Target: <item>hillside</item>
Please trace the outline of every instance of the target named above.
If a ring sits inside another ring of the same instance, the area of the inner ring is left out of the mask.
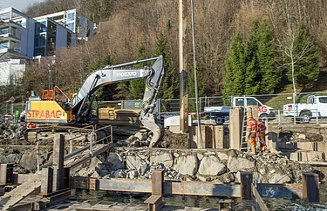
[[[96,21],[107,21],[97,32],[93,39],[84,43],[80,43],[77,47],[65,50],[57,50],[57,62],[52,68],[57,72],[55,81],[66,91],[76,90],[88,73],[99,67],[110,63],[115,64],[134,60],[138,58],[145,58],[160,54],[165,54],[166,77],[165,86],[174,88],[170,97],[178,98],[178,38],[178,1],[152,0],[138,1],[118,0],[104,1],[106,0],[74,1],[76,4],[68,4],[63,1],[47,0],[52,3],[56,2],[56,9],[66,9],[76,6],[90,18]],[[203,95],[212,96],[220,95],[224,82],[223,75],[224,63],[229,46],[233,37],[236,32],[243,33],[245,38],[249,37],[252,32],[253,21],[267,20],[273,32],[274,45],[276,60],[275,68],[288,68],[282,53],[285,47],[282,43],[287,43],[289,31],[295,31],[301,25],[306,25],[315,41],[319,54],[320,66],[326,66],[327,47],[327,1],[322,0],[306,1],[291,0],[287,1],[277,0],[266,1],[258,0],[243,0],[237,1],[222,0],[218,1],[197,1],[195,5],[197,72],[199,76],[199,86]],[[24,77],[23,90],[39,90],[47,87],[47,82],[42,82],[47,73],[47,63],[42,66],[32,64]],[[190,8],[188,8],[188,25],[186,31],[186,45],[185,50],[187,70],[192,71],[192,56],[190,19]],[[129,84],[122,86],[114,86],[113,100],[125,96],[132,98],[128,90]],[[315,83],[314,87],[305,91],[326,90],[326,73],[321,73],[318,81],[323,83]],[[31,14],[40,15],[37,11],[47,11],[50,4],[44,3],[34,5],[27,11]],[[101,9],[98,7],[91,10],[92,1],[96,5],[102,5]],[[280,86],[288,87],[287,81]]]

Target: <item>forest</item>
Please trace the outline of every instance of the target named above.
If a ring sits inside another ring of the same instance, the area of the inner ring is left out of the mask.
[[[313,87],[327,65],[327,1],[323,0],[202,0],[194,2],[196,66],[200,96],[267,94],[281,92],[285,86],[292,84],[293,90],[303,87]],[[77,8],[79,12],[97,24],[96,34],[88,41],[80,41],[76,47],[56,50],[56,60],[54,64],[45,59],[42,63],[30,61],[24,76],[20,90],[24,94],[31,90],[39,91],[48,87],[49,69],[51,69],[51,77],[53,85],[60,86],[66,93],[76,92],[90,72],[109,64],[117,64],[150,57],[162,54],[165,60],[165,74],[159,97],[164,98],[179,98],[178,24],[178,0],[152,0],[46,0],[28,7],[27,14],[33,17],[68,9]],[[133,99],[140,98],[143,94],[144,82],[136,80],[126,83],[121,83],[104,87],[97,92],[102,100],[126,99]],[[188,76],[189,96],[194,97],[193,58],[191,28],[191,0],[184,0],[186,7],[187,24],[185,42],[186,69]]]

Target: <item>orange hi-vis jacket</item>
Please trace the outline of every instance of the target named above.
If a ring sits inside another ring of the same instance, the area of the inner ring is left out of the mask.
[[[258,124],[257,120],[253,118],[249,118],[247,124],[247,130],[250,132],[250,136],[249,141],[251,144],[255,144],[256,142],[257,133],[258,129]]]
[[[247,128],[249,132],[250,130],[251,134],[254,133],[256,134],[258,130],[258,124],[257,120],[253,118],[249,118],[247,124]]]

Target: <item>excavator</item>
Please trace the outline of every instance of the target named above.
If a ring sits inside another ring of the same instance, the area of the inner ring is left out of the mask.
[[[92,118],[92,106],[96,96],[96,91],[102,86],[109,84],[120,82],[129,81],[137,79],[146,78],[144,95],[139,119],[142,125],[152,133],[152,138],[150,141],[149,147],[155,146],[161,135],[161,126],[155,122],[154,109],[156,105],[156,101],[161,82],[164,74],[164,64],[162,56],[125,63],[111,66],[109,65],[90,74],[80,88],[77,94],[70,98],[61,91],[59,87],[56,87],[52,90],[42,90],[42,97],[38,97],[33,94],[26,103],[26,110],[25,121],[30,125],[40,125],[44,124],[57,125],[61,127],[65,126],[74,127],[79,127],[84,124],[94,124],[94,118]],[[155,61],[151,67],[144,66],[143,68],[135,69],[130,67],[135,64]],[[58,90],[65,96],[66,100],[61,104],[56,101],[56,91]]]

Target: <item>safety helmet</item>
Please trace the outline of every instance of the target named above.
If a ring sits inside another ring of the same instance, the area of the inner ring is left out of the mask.
[[[248,113],[247,117],[248,115],[248,118],[252,118],[253,117],[252,113]]]

